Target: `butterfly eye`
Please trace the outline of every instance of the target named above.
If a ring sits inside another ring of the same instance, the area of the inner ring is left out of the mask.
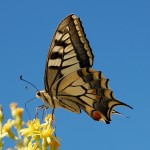
[[[42,95],[40,94],[42,93],[38,92],[35,94],[39,97]]]

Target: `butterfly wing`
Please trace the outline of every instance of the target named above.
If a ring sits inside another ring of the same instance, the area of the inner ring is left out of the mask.
[[[82,24],[79,18],[74,15],[70,15],[61,22],[56,31],[53,38],[52,43],[49,50],[46,62],[45,75],[45,89],[43,94],[49,95],[49,98],[43,95],[43,101],[48,103],[50,106],[54,107],[60,105],[60,106],[69,110],[73,112],[80,113],[82,109],[90,116],[95,120],[99,121],[101,120],[107,123],[111,122],[111,117],[113,113],[119,113],[113,109],[119,105],[127,106],[133,108],[126,104],[114,98],[113,93],[108,86],[108,82],[109,80],[104,77],[100,71],[97,71],[91,68],[93,64],[94,57],[90,46],[83,29]],[[59,105],[54,105],[57,103]]]
[[[111,117],[114,112],[114,108],[119,105],[127,106],[131,108],[131,107],[126,104],[119,101],[114,98],[113,93],[109,87],[108,86],[108,82],[109,80],[104,77],[102,73],[91,68],[83,68],[76,71],[65,76],[55,83],[52,88],[53,92],[53,93],[59,100],[61,106],[68,109],[73,112],[80,113],[80,109],[82,109],[95,120],[100,121],[100,120],[104,121],[108,124],[111,120]]]
[[[51,86],[58,80],[63,76],[64,76],[72,72],[81,68],[90,67],[92,66],[94,57],[92,53],[91,48],[85,34],[83,29],[82,24],[79,18],[72,14],[67,17],[61,22],[56,31],[53,38],[52,43],[49,50],[46,62],[45,75],[44,79],[45,83],[45,90],[49,93],[51,94]]]

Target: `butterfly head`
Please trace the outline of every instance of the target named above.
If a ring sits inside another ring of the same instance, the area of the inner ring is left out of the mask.
[[[52,100],[51,96],[44,90],[40,91],[39,90],[36,94],[36,95],[37,98],[41,98],[45,105],[49,107],[53,107]]]

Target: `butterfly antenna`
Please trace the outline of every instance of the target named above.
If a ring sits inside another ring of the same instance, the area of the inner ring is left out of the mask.
[[[39,91],[35,85],[28,81],[24,79],[23,78],[21,74],[20,79],[21,80],[29,84],[35,88],[38,93]]]

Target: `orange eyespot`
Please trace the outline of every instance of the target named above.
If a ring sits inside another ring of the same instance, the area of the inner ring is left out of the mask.
[[[94,118],[92,119],[99,121],[101,119],[101,115],[100,112],[96,111],[93,111],[92,117]]]

